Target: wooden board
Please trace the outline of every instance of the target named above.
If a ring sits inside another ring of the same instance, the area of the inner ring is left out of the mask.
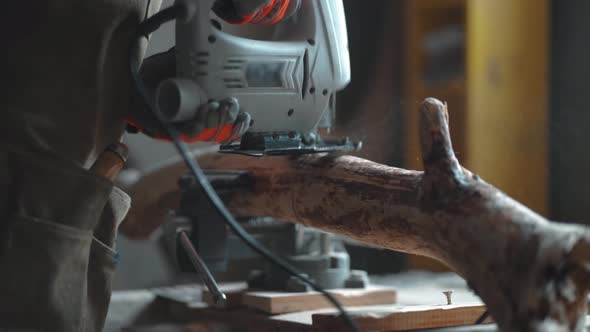
[[[331,306],[326,305],[321,309],[310,309],[274,315],[250,308],[241,308],[234,303],[230,310],[219,310],[188,296],[201,288],[193,286],[189,287],[171,287],[168,292],[159,291],[164,297],[177,303],[170,303],[176,318],[191,321],[225,321],[229,319],[237,326],[242,326],[246,325],[255,327],[257,331],[274,331],[279,330],[283,332],[338,331],[346,329]],[[344,293],[358,293],[364,290],[340,290],[341,294],[337,296],[346,306],[363,331],[396,331],[412,329],[433,328],[442,328],[452,326],[471,325],[479,318],[486,308],[480,303],[464,303],[452,306],[442,305],[373,305],[358,307],[352,307],[342,300]],[[228,297],[228,305],[245,291],[245,283],[219,284]],[[296,295],[302,299],[304,294],[289,294],[278,297],[280,301],[274,301],[275,305],[286,299],[292,299]],[[370,294],[383,290],[388,291],[393,289],[372,287]],[[317,298],[312,300],[305,306],[315,305]],[[247,292],[250,296],[260,294],[260,292]],[[429,303],[433,300],[429,298],[419,302]],[[414,296],[421,297],[419,293],[411,291]],[[203,295],[203,299],[207,299],[206,290]],[[320,296],[314,292],[313,296]],[[265,299],[272,300],[272,296]],[[394,292],[396,299],[398,295]]]
[[[301,311],[307,311],[326,308],[330,308],[334,305],[330,304],[319,292],[297,293],[269,292],[261,291],[259,292],[248,292],[243,295],[243,305],[271,314],[277,314]],[[392,288],[375,286],[371,286],[366,289],[341,289],[328,291],[344,306],[363,306],[385,304],[392,304],[396,303],[397,297],[397,292]]]
[[[367,308],[355,308],[349,309],[349,313],[357,323],[362,331],[403,331],[419,329],[435,328],[470,325],[474,324],[487,308],[484,305],[478,304],[445,305],[431,306],[383,306]],[[345,328],[343,321],[339,318],[339,314],[333,311],[328,313],[317,313],[312,316],[313,330],[330,331],[339,331]],[[490,323],[493,321],[489,317],[484,323]]]

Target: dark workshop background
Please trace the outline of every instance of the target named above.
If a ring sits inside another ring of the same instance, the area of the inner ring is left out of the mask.
[[[590,90],[590,22],[587,16],[590,11],[590,2],[586,1],[568,0],[564,1],[554,0],[552,4],[552,12],[553,26],[551,38],[552,43],[551,82],[551,163],[551,217],[559,220],[585,223],[590,224],[590,176],[588,172],[590,168],[590,108],[588,104],[588,97]]]
[[[448,102],[454,147],[462,164],[539,213],[560,220],[574,222],[590,221],[590,124],[590,108],[587,101],[590,90],[590,2],[578,0],[375,0],[368,1],[345,0],[352,68],[352,83],[338,96],[338,134],[345,134],[364,141],[365,149],[358,155],[378,162],[401,167],[420,169],[421,165],[417,131],[419,102],[426,97],[435,97]],[[151,241],[135,242],[120,237],[121,262],[113,285],[119,289],[163,286],[178,281],[178,276],[170,258],[161,248],[156,234]],[[380,250],[351,247],[353,265],[376,273],[389,273],[405,269],[445,270],[444,266],[427,259]],[[132,149],[130,167],[145,169],[174,155],[174,150],[165,143],[153,141],[137,135],[126,138]],[[149,54],[166,50],[173,45],[173,26],[166,26],[152,37]]]

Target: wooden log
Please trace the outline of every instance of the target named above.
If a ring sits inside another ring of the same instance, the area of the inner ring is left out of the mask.
[[[247,170],[255,183],[250,193],[238,193],[227,203],[234,214],[244,216],[268,216],[300,223],[390,249],[432,257],[445,263],[465,278],[486,304],[498,325],[505,331],[576,331],[583,328],[586,306],[586,297],[590,288],[590,229],[580,225],[552,223],[515,201],[458,164],[453,151],[449,133],[446,105],[434,99],[426,99],[421,107],[421,142],[425,172],[419,172],[389,167],[351,156],[311,155],[296,157],[276,157],[259,159],[232,155],[208,154],[197,157],[203,168]],[[124,230],[130,236],[146,236],[162,222],[159,211],[175,205],[178,192],[175,186],[176,178],[187,170],[179,161],[144,175],[131,192],[135,202]]]

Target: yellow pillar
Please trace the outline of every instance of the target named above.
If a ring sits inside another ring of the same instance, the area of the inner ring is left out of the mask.
[[[468,40],[467,45],[467,158],[466,166],[486,180],[539,213],[546,214],[548,209],[548,131],[549,15],[549,0],[468,0],[467,11]]]

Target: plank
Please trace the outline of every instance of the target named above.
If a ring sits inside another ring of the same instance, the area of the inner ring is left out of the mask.
[[[151,291],[156,297],[160,301],[165,305],[166,309],[161,311],[169,314],[169,322],[188,324],[207,322],[220,322],[234,328],[238,328],[247,332],[251,331],[262,332],[311,332],[311,315],[305,324],[296,320],[273,320],[269,315],[258,310],[243,307],[221,308],[213,307],[204,302],[202,298],[206,297],[204,287],[200,285],[177,285],[179,286],[165,287],[152,289]],[[224,284],[220,284],[220,288],[230,294],[232,290],[237,290],[245,285],[245,283],[229,283]],[[230,301],[232,297],[227,294]]]
[[[427,306],[383,306],[359,308],[350,308],[349,313],[357,323],[362,331],[403,331],[419,329],[436,328],[471,325],[481,316],[486,309],[484,305],[476,303],[472,304]],[[345,328],[343,321],[339,318],[339,314],[333,310],[329,312],[312,314],[313,329],[321,331],[338,331]],[[489,317],[484,323],[490,323],[493,321]]]
[[[277,314],[301,311],[308,311],[332,307],[332,304],[327,301],[324,296],[317,292],[299,293],[270,292],[265,291],[248,292],[243,295],[243,305],[271,314]],[[363,306],[385,304],[392,304],[396,303],[397,297],[397,293],[394,288],[379,286],[371,286],[365,289],[346,289],[328,290],[344,306]]]

